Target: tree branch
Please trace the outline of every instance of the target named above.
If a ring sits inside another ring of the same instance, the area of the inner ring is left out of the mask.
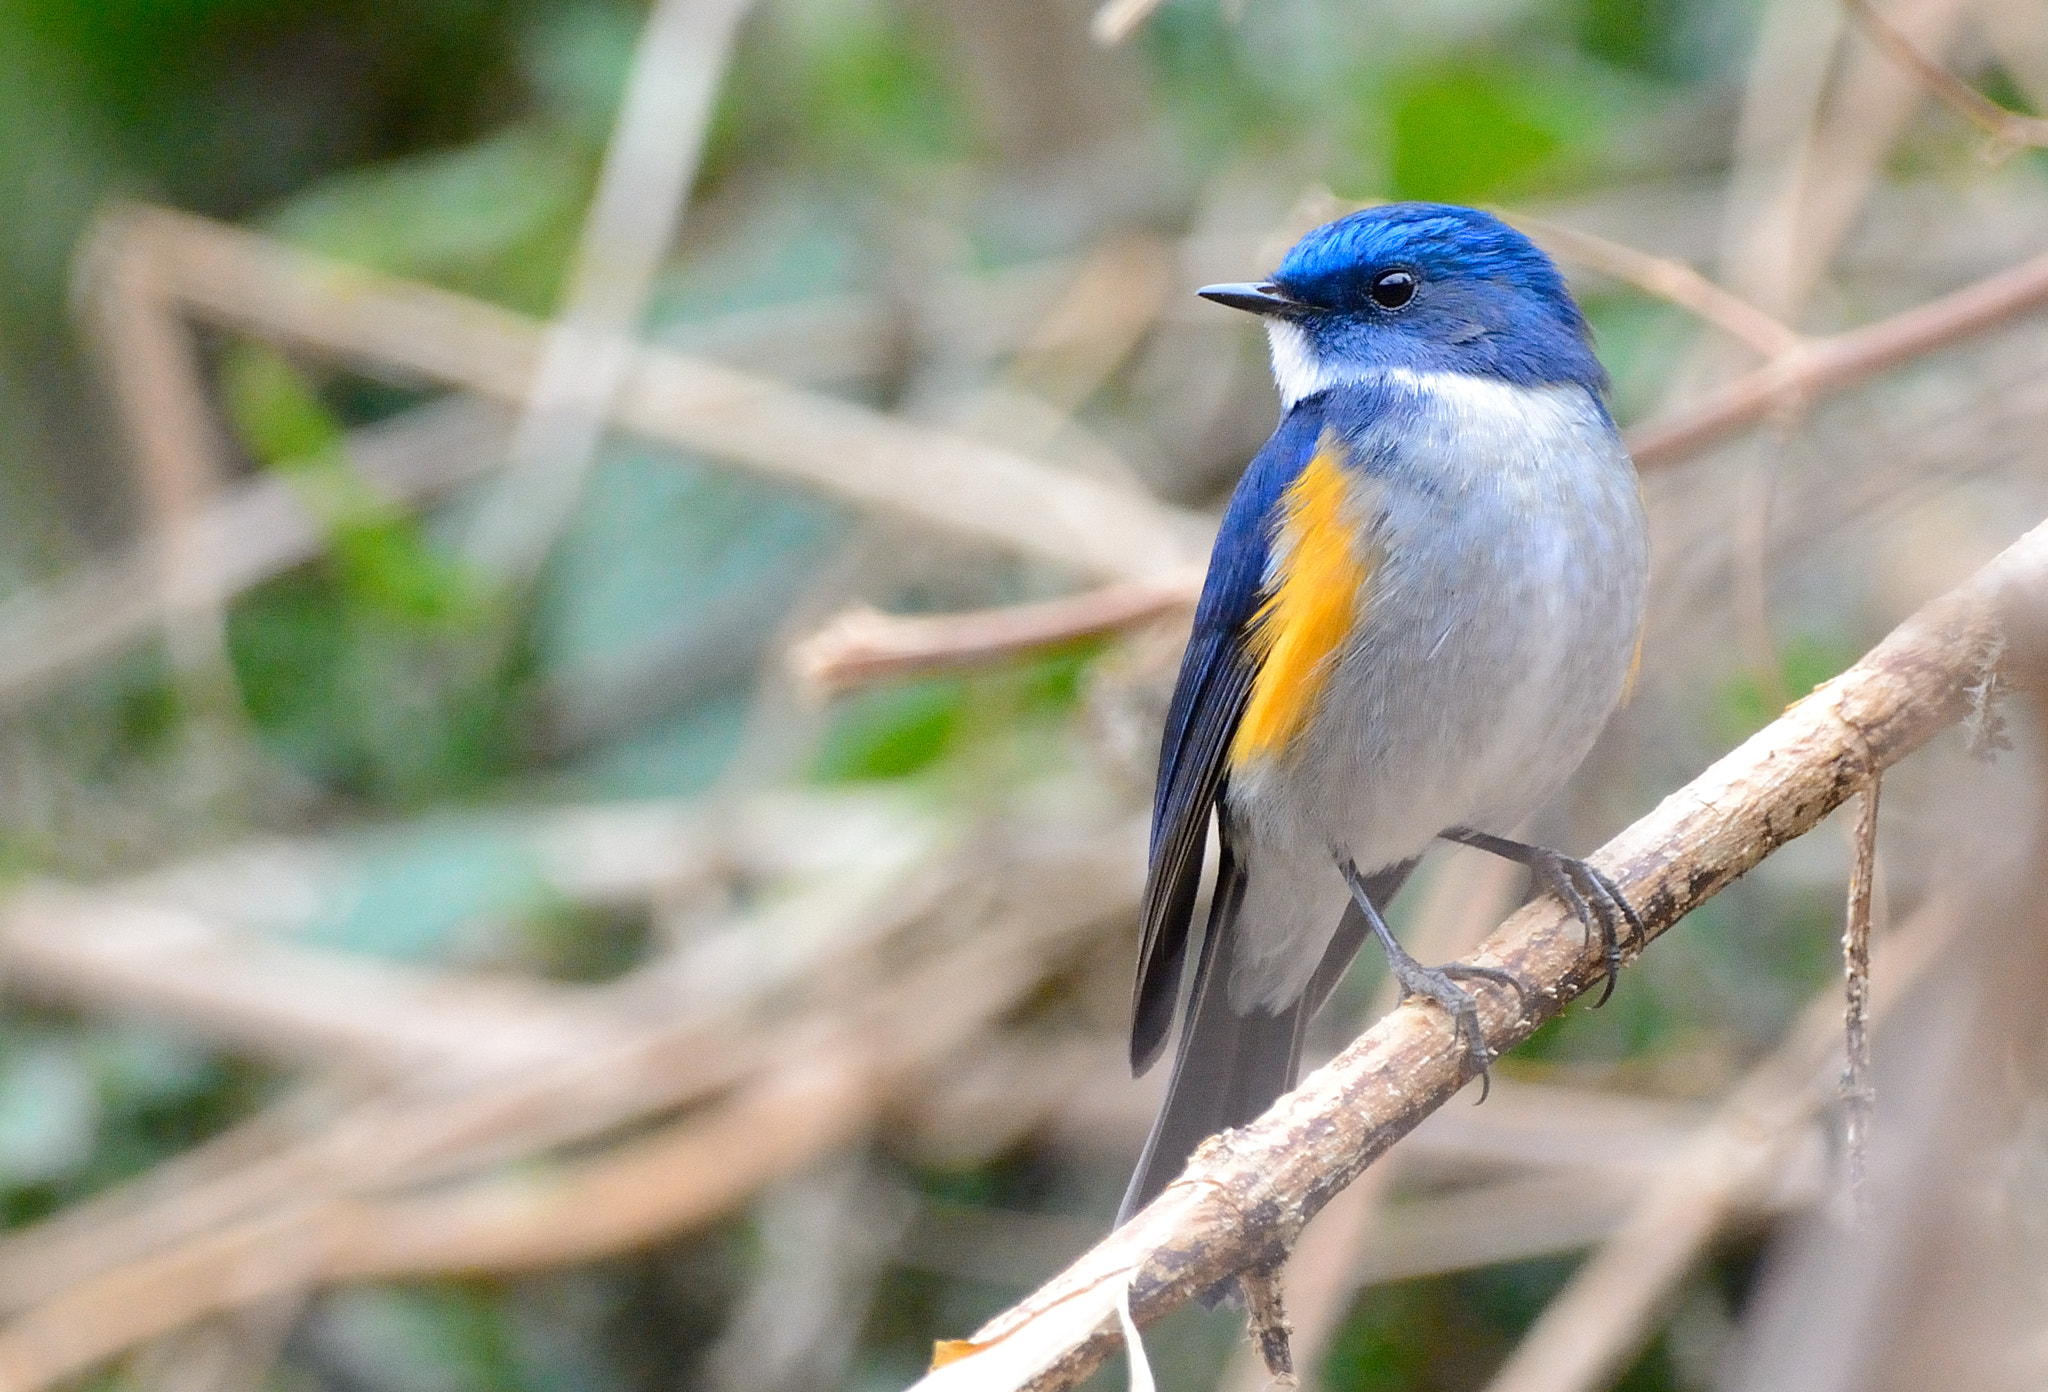
[[[1811,340],[1776,339],[1790,330],[1702,278],[1684,294],[1714,294],[1714,311],[1671,297],[1718,323],[1732,315],[1745,325],[1722,324],[1760,347],[1768,340],[1788,345],[1767,363],[1725,384],[1671,418],[1628,431],[1628,448],[1643,473],[1673,467],[1758,424],[1791,402],[1808,402],[2048,305],[2048,254],[1950,294],[1865,327]],[[809,685],[828,693],[873,681],[1000,660],[1037,646],[1134,627],[1192,607],[1201,590],[1199,574],[1123,583],[1017,610],[1003,608],[916,619],[857,610],[841,616],[792,650],[791,662]],[[1599,245],[1642,261],[1628,261],[1632,280],[1645,285],[1686,268],[1600,241]]]
[[[917,674],[939,665],[949,668],[995,662],[1038,647],[1129,629],[1191,608],[1200,592],[1203,572],[1185,569],[1156,579],[1122,582],[1042,602],[930,616],[897,616],[864,607],[846,610],[788,651],[789,665],[809,688],[826,695],[891,677]]]
[[[1188,561],[1210,526],[1139,493],[1062,471],[1008,450],[673,351],[638,346],[613,405],[612,425],[969,537],[1049,559],[1099,579],[1149,577]],[[130,208],[102,234],[111,241],[138,238],[157,267],[162,286],[182,307],[229,328],[355,361],[373,372],[424,379],[506,402],[523,402],[542,354],[543,328],[524,316],[463,296],[316,257],[253,233],[162,209]]]
[[[1307,1220],[1392,1144],[1467,1083],[1452,1025],[1439,1010],[1416,1001],[1394,1011],[1250,1126],[1212,1138],[1158,1199],[1047,1285],[975,1333],[970,1353],[920,1381],[922,1392],[1073,1387],[1120,1343],[1114,1312],[1124,1290],[1139,1321],[1149,1323],[1225,1278],[1284,1257]],[[2031,531],[1964,585],[1922,609],[1844,674],[1821,686],[1615,839],[1594,858],[1627,892],[1655,937],[1786,842],[1804,833],[1879,772],[1966,716],[2008,624],[2048,586],[2048,524]],[[1490,989],[1480,1005],[1487,1043],[1499,1052],[1516,1046],[1600,977],[1599,952],[1568,912],[1546,896],[1509,919],[1472,960],[1511,972],[1532,989],[1526,998]]]
[[[2008,147],[2048,147],[2048,120],[2014,113],[1988,99],[1914,44],[1911,38],[1882,15],[1869,0],[1843,0],[1850,14],[1890,57],[1915,75],[1944,105],[1992,138],[1998,145]]]
[[[1684,309],[1747,345],[1759,356],[1770,361],[1803,346],[1804,337],[1764,311],[1712,281],[1684,262],[1656,256],[1569,226],[1519,214],[1505,214],[1505,218],[1562,259],[1632,285]]]
[[[1809,401],[1844,389],[1915,358],[1999,326],[2048,304],[2048,253],[1952,293],[1861,328],[1809,341],[1804,347],[1730,381],[1666,420],[1638,427],[1628,433],[1628,445],[1639,469],[1646,472],[1674,466],[1765,420],[1787,398]]]

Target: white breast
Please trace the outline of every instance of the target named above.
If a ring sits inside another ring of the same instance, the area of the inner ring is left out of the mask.
[[[1385,377],[1417,391],[1422,407],[1359,426],[1361,454],[1374,460],[1369,487],[1378,506],[1382,561],[1365,596],[1355,640],[1333,671],[1316,716],[1289,755],[1234,774],[1229,800],[1247,844],[1246,959],[1233,977],[1233,999],[1268,1003],[1293,999],[1341,911],[1344,893],[1329,859],[1342,846],[1369,872],[1418,854],[1447,826],[1472,823],[1501,834],[1551,795],[1581,759],[1620,696],[1641,615],[1647,568],[1645,529],[1632,471],[1602,411],[1584,388],[1566,385],[1530,388],[1472,375],[1381,370]],[[1295,376],[1295,387],[1321,391],[1318,381]]]

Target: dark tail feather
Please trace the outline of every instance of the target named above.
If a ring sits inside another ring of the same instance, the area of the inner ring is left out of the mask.
[[[1253,1120],[1294,1084],[1303,1025],[1308,1013],[1302,1001],[1276,1015],[1239,1014],[1231,1009],[1227,991],[1236,923],[1244,892],[1244,877],[1226,845],[1219,866],[1217,887],[1165,1100],[1140,1159],[1118,1215],[1119,1225],[1178,1177],[1194,1149],[1212,1134]]]
[[[1354,905],[1348,907],[1303,998],[1276,1015],[1234,1013],[1229,1004],[1227,987],[1245,879],[1226,843],[1218,870],[1218,883],[1167,1093],[1118,1213],[1119,1226],[1178,1177],[1195,1149],[1209,1136],[1254,1120],[1295,1084],[1305,1025],[1339,981],[1367,934],[1366,924]],[[1414,860],[1378,873],[1367,882],[1376,907],[1391,901],[1415,866]]]

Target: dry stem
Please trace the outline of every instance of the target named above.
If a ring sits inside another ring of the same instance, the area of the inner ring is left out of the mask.
[[[1809,403],[1928,353],[1991,329],[2048,304],[2048,254],[1874,324],[1833,336],[1799,341],[1766,364],[1724,385],[1670,418],[1630,430],[1626,440],[1640,470],[1647,472],[1675,466],[1784,411],[1788,402]],[[813,688],[829,692],[877,680],[999,660],[1035,646],[1141,625],[1194,604],[1200,580],[1188,577],[1138,581],[1014,610],[1004,608],[934,617],[905,618],[862,610],[843,615],[792,651],[792,663]],[[1777,322],[1728,296],[1766,324]]]
[[[932,670],[995,662],[1033,648],[1130,629],[1192,609],[1201,589],[1201,571],[1179,571],[1156,580],[1123,582],[1044,602],[933,616],[894,616],[863,607],[846,611],[791,649],[787,658],[796,675],[813,691],[827,695],[875,681]]]
[[[1210,527],[1139,494],[1042,465],[1021,455],[679,353],[639,346],[616,402],[613,424],[654,440],[703,453],[971,538],[1058,562],[1095,578],[1149,578],[1188,562]],[[167,291],[189,311],[257,336],[348,359],[380,374],[420,378],[507,402],[523,401],[540,358],[543,330],[530,319],[476,300],[319,258],[252,233],[167,210],[134,208],[122,214],[107,235],[142,239]]]
[[[1985,97],[1915,45],[1910,37],[1887,19],[1867,0],[1842,0],[1848,10],[1870,36],[1893,59],[1907,69],[1946,106],[1990,136],[1998,148],[2048,147],[2048,120],[2012,112]]]
[[[1805,341],[1802,335],[1739,296],[1728,291],[1683,262],[1656,256],[1575,228],[1519,214],[1510,214],[1507,218],[1562,258],[1625,282],[1675,304],[1744,343],[1765,360],[1774,360],[1799,348]]]
[[[1871,1116],[1874,1104],[1868,1027],[1870,1010],[1870,944],[1872,892],[1876,869],[1876,837],[1881,779],[1873,774],[1862,793],[1854,833],[1854,854],[1843,939],[1845,974],[1845,1065],[1839,1086],[1845,1104],[1844,1139],[1849,1186],[1859,1219],[1864,1217],[1868,1196],[1865,1186]]]
[[[547,334],[513,438],[508,466],[485,505],[469,540],[471,555],[490,573],[524,577],[539,565],[574,510],[609,418],[633,367],[633,345],[658,269],[674,238],[710,124],[713,103],[737,27],[751,0],[656,0],[636,47],[620,109],[572,267],[567,303]]]
[[[1684,1148],[1666,1162],[1607,1240],[1548,1305],[1486,1392],[1584,1392],[1621,1369],[1647,1336],[1656,1313],[1731,1216],[1780,1188],[1814,1114],[1825,1107],[1834,1089],[1838,1041],[1835,1003],[1830,992],[1812,1001],[1784,1042],[1749,1074]],[[1935,901],[1887,943],[1882,956],[1884,990],[1874,1005],[1886,1013],[1924,976],[1954,939],[1960,917],[1947,902]]]

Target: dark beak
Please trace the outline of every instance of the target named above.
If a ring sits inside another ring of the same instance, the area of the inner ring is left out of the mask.
[[[1231,307],[1262,315],[1291,316],[1307,308],[1302,302],[1293,299],[1272,282],[1257,283],[1228,283],[1206,286],[1196,292],[1200,297]]]

